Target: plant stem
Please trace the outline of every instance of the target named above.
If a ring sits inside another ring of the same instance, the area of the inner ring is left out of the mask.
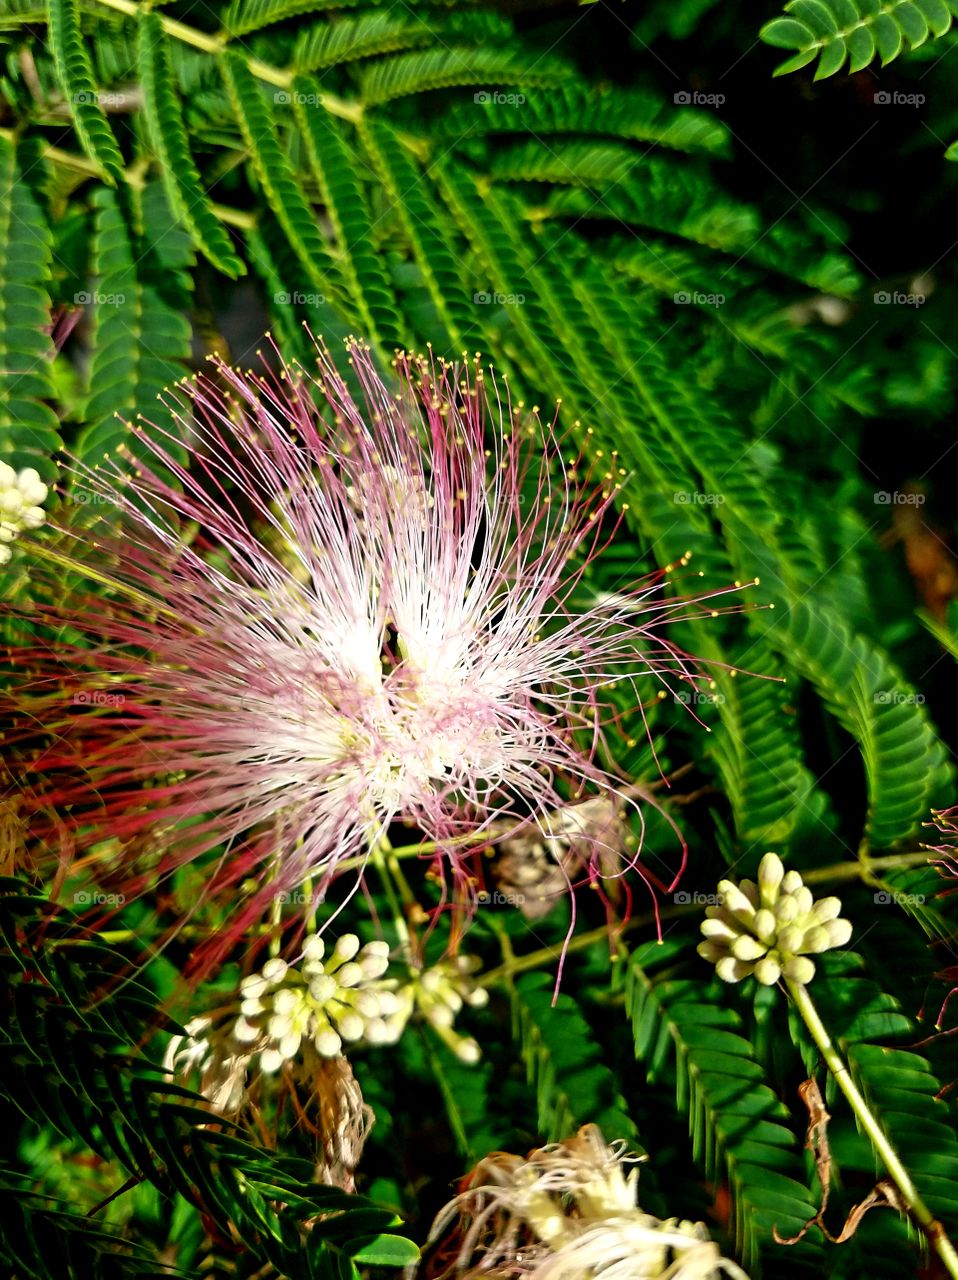
[[[404,909],[396,890],[395,872],[399,869],[388,837],[383,833],[370,847],[370,858],[378,872],[393,916],[400,942],[406,946],[409,942],[409,932]],[[399,888],[404,902],[408,906],[413,899],[408,885],[400,871]]]
[[[836,880],[852,880],[860,878],[866,881],[877,873],[913,867],[929,863],[929,854],[927,850],[913,850],[877,858],[861,857],[855,860],[848,860],[826,867],[802,872],[802,879],[806,884],[823,883]]]
[[[215,55],[223,53],[228,45],[229,33],[217,33],[212,35],[160,14],[160,22],[166,34],[203,52]],[[255,58],[247,58],[247,64],[250,72],[259,79],[282,89],[290,89],[296,72],[272,66]],[[322,108],[341,118],[357,121],[363,116],[361,104],[348,102],[333,95],[322,93],[321,98]],[[134,0],[96,0],[96,2],[127,16],[136,18],[142,9]]]
[[[73,153],[51,145],[46,145],[43,152],[43,158],[51,163],[78,173],[95,177],[102,177],[101,171],[97,165],[85,156]],[[227,224],[243,230],[252,230],[257,224],[257,218],[248,212],[211,202],[210,207],[219,220]],[[123,171],[123,178],[130,187],[139,190],[145,186],[145,177],[140,168],[131,166]],[[16,136],[13,129],[0,129],[0,137],[12,142]]]
[[[806,986],[786,979],[786,985],[797,1009],[814,1040],[828,1068],[850,1105],[860,1126],[868,1136],[874,1148],[895,1184],[905,1205],[923,1230],[930,1244],[941,1260],[949,1276],[958,1280],[958,1253],[939,1220],[935,1218],[921,1197],[904,1165],[858,1087],[822,1021]]]

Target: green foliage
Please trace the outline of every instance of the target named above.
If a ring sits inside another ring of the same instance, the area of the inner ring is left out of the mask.
[[[939,163],[941,140],[958,135],[958,105],[949,76],[955,6],[942,0],[791,0],[760,36],[789,55],[772,79],[748,6],[692,0],[577,6],[513,2],[387,4],[364,0],[217,0],[209,7],[131,0],[15,0],[0,19],[0,460],[56,478],[64,447],[87,466],[136,467],[140,432],[157,432],[176,462],[185,456],[159,394],[215,353],[248,367],[270,331],[285,357],[311,360],[311,332],[368,339],[384,369],[398,347],[454,360],[481,351],[514,405],[556,405],[562,460],[612,487],[620,520],[610,547],[583,575],[585,595],[611,595],[664,563],[673,596],[743,582],[744,617],[705,617],[676,627],[676,642],[708,662],[715,686],[693,696],[645,679],[641,709],[623,683],[607,692],[599,755],[644,800],[645,868],[666,885],[681,855],[651,796],[689,839],[685,890],[710,894],[729,866],[750,873],[767,847],[842,895],[867,962],[824,956],[812,991],[858,1082],[935,1210],[957,1227],[953,1039],[922,1047],[909,1013],[944,999],[953,914],[919,848],[929,810],[954,803],[956,738],[950,704],[958,631],[953,582],[956,521],[950,466],[956,394],[952,171]],[[822,1067],[803,1027],[787,1032],[782,999],[710,981],[693,951],[699,907],[659,890],[664,945],[637,890],[624,992],[637,1055],[622,1036],[621,993],[609,989],[606,898],[579,891],[577,928],[556,1002],[552,989],[567,922],[506,911],[467,941],[497,973],[488,1011],[466,1011],[484,1057],[464,1063],[426,1026],[356,1064],[373,1111],[368,1175],[417,1220],[409,1233],[425,1240],[431,1215],[469,1166],[498,1149],[519,1153],[590,1123],[648,1153],[641,1194],[668,1216],[704,1218],[729,1201],[728,1243],[754,1275],[913,1276],[917,1242],[896,1213],[870,1214],[851,1242],[832,1250],[815,1230],[793,1251],[774,1245],[770,1232],[795,1233],[819,1204],[796,1085]],[[55,1150],[92,1152],[117,1189],[129,1173],[164,1224],[174,1214],[190,1243],[172,1251],[187,1273],[356,1278],[355,1266],[407,1265],[412,1246],[395,1238],[391,1214],[316,1185],[309,1162],[211,1127],[202,1099],[175,1089],[153,1063],[157,991],[102,984],[129,962],[10,885],[0,903],[12,996],[2,1007],[7,1094]],[[22,1276],[151,1276],[167,1242],[132,1215],[82,1217],[81,1197],[9,1170],[0,1176],[10,1209],[3,1262]],[[867,1194],[876,1178],[874,1152],[831,1091],[835,1213]],[[928,93],[927,112],[877,110],[895,85]],[[27,538],[3,578],[3,593],[29,585]],[[367,883],[377,918],[388,922],[391,904]],[[154,921],[123,921],[158,946]],[[188,947],[163,956],[178,977]]]
[[[96,211],[93,266],[97,290],[86,298],[94,316],[94,355],[90,371],[90,396],[85,406],[86,426],[77,439],[78,454],[92,466],[124,449],[136,456],[136,438],[126,426],[132,420],[162,429],[171,420],[168,410],[157,400],[161,392],[184,375],[183,361],[189,353],[190,327],[183,309],[188,293],[181,280],[169,274],[171,241],[167,238],[169,223],[155,201],[142,200],[143,230],[137,235],[118,195],[103,187],[95,195]]]
[[[554,1141],[586,1123],[597,1123],[607,1138],[636,1138],[635,1128],[600,1048],[575,1002],[563,993],[553,996],[554,982],[545,974],[526,974],[510,988],[513,1017],[513,1034],[520,1045],[529,1080],[535,1087],[538,1104],[538,1132],[545,1141]]]
[[[101,170],[105,180],[114,185],[121,175],[123,159],[99,100],[91,61],[81,33],[78,0],[49,0],[48,15],[51,48],[56,61],[56,68],[63,94],[70,106],[78,139],[87,154]]]
[[[905,48],[918,49],[927,39],[943,37],[951,28],[954,8],[943,0],[894,0],[890,3],[880,3],[876,0],[791,0],[784,8],[789,16],[774,19],[761,29],[761,38],[773,46],[798,50],[775,70],[778,76],[800,69],[819,57],[814,79],[822,79],[837,73],[847,62],[850,73],[861,70],[878,57],[884,66],[899,56]]]
[[[35,467],[46,481],[54,474],[53,456],[60,445],[57,416],[47,402],[54,397],[50,367],[54,350],[46,331],[50,317],[49,282],[53,240],[34,194],[20,173],[15,145],[0,136],[0,451],[5,459],[15,457],[18,463]]]
[[[228,235],[214,214],[190,151],[185,125],[174,82],[169,53],[162,27],[156,15],[144,13],[140,20],[138,63],[145,96],[146,110],[150,132],[171,207],[191,232],[196,246],[218,270],[233,278],[245,272],[245,265],[235,254]]]
[[[167,1197],[179,1195],[230,1234],[234,1228],[259,1258],[290,1278],[337,1277],[353,1260],[400,1266],[416,1256],[415,1246],[393,1234],[394,1214],[332,1187],[315,1185],[310,1164],[249,1143],[207,1107],[205,1099],[173,1083],[137,1045],[158,1024],[151,994],[124,974],[125,958],[91,940],[65,911],[56,911],[19,881],[0,881],[0,931],[5,941],[0,962],[9,996],[0,1023],[4,1097],[34,1123],[39,1116],[64,1135],[76,1135],[103,1159],[114,1159],[135,1178],[149,1180]],[[57,1229],[41,1247],[32,1244],[37,1222],[24,1241],[15,1230],[4,1243],[10,1258],[19,1260],[30,1247],[40,1247],[39,1267],[31,1274],[46,1274],[54,1258],[66,1268],[59,1275],[81,1275],[77,1268],[109,1243],[102,1232],[67,1233],[61,1209],[50,1219]],[[29,1200],[21,1199],[22,1212],[34,1213]],[[164,1030],[182,1030],[166,1022]]]
[[[783,1236],[795,1235],[817,1210],[804,1181],[804,1172],[788,1111],[768,1082],[749,1039],[745,1037],[742,1017],[725,1003],[723,987],[716,980],[704,991],[700,977],[678,978],[661,969],[680,952],[675,945],[662,949],[653,944],[638,948],[628,963],[625,1000],[633,1028],[636,1055],[644,1061],[649,1080],[655,1081],[668,1067],[675,1076],[678,1111],[688,1114],[694,1156],[712,1177],[723,1166],[733,1193],[734,1226],[747,1266],[757,1266],[760,1241],[768,1246],[773,1226]]]
[[[830,954],[822,958],[822,978],[814,984],[814,996],[830,1031],[847,1058],[853,1077],[890,1135],[909,1172],[933,1212],[951,1232],[958,1223],[958,1142],[951,1107],[941,1098],[942,1086],[928,1060],[914,1049],[917,1029],[895,998],[885,993],[867,973],[864,960],[853,952]],[[817,1065],[815,1051],[807,1047],[807,1036],[796,1027],[796,1038],[805,1045],[806,1061],[810,1071]],[[828,1102],[835,1096],[834,1082],[829,1081]]]

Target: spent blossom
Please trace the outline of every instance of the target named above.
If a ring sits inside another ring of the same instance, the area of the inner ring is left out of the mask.
[[[622,1143],[607,1145],[596,1125],[585,1125],[574,1138],[532,1151],[526,1159],[498,1152],[483,1159],[462,1182],[462,1190],[436,1217],[429,1243],[443,1242],[436,1256],[450,1261],[439,1273],[440,1280],[485,1276],[549,1280],[717,1280],[720,1275],[746,1280],[745,1274],[733,1261],[723,1258],[703,1225],[673,1218],[664,1221],[642,1211],[637,1204],[637,1157],[628,1155]]]
[[[138,425],[136,468],[111,462],[94,472],[76,463],[75,475],[97,501],[73,506],[72,521],[35,543],[48,571],[49,600],[31,605],[32,618],[55,629],[58,641],[24,654],[23,732],[48,734],[34,761],[36,813],[68,813],[75,848],[118,842],[136,884],[150,886],[185,862],[220,849],[209,888],[235,897],[237,885],[255,884],[213,946],[212,962],[283,893],[310,880],[320,900],[345,861],[354,866],[397,818],[413,825],[437,846],[440,875],[449,867],[464,896],[470,892],[453,836],[499,837],[564,805],[569,795],[615,795],[619,784],[599,764],[606,690],[618,682],[662,690],[706,680],[692,658],[667,637],[669,623],[716,614],[713,598],[739,586],[697,595],[668,594],[668,569],[615,593],[590,594],[584,573],[616,529],[612,506],[625,474],[614,455],[591,465],[566,459],[556,428],[503,402],[478,360],[457,365],[401,354],[391,383],[381,377],[364,345],[348,343],[351,387],[321,346],[314,374],[282,362],[278,374],[255,375],[223,365],[168,392],[173,428]],[[63,591],[64,570],[95,585],[89,596]],[[631,853],[623,859],[653,884],[661,881]]]

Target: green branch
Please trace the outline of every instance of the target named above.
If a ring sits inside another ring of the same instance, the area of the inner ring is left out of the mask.
[[[786,985],[797,1009],[838,1086],[849,1103],[861,1128],[865,1132],[896,1186],[904,1204],[923,1230],[931,1246],[939,1256],[949,1276],[958,1280],[958,1255],[941,1222],[936,1219],[920,1195],[904,1165],[853,1079],[849,1069],[831,1039],[805,985],[786,979]]]

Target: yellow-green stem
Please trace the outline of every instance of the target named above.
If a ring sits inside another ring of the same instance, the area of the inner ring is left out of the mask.
[[[215,55],[224,52],[228,45],[228,33],[209,34],[161,14],[160,21],[166,34],[201,51]],[[290,89],[296,73],[290,70],[274,67],[255,58],[247,58],[247,65],[251,73],[259,79],[282,89]],[[362,114],[361,104],[348,102],[333,95],[323,93],[322,106],[333,115],[354,121],[359,120]],[[142,7],[133,0],[96,0],[96,2],[130,17],[137,17]]]
[[[43,148],[43,158],[51,163],[74,172],[94,177],[102,177],[102,171],[98,165],[85,156],[73,153],[54,146],[48,145]],[[258,224],[254,214],[212,202],[210,208],[220,221],[242,230],[251,230]],[[127,185],[138,190],[145,186],[146,178],[142,170],[142,165],[126,167],[122,175]],[[8,141],[14,141],[17,133],[11,129],[0,129],[0,137]]]
[[[409,944],[409,933],[404,910],[396,889],[396,882],[394,878],[394,869],[398,869],[393,849],[384,832],[370,847],[370,859],[376,868],[383,886],[393,916],[400,942],[405,945]],[[403,876],[399,882],[401,895],[409,894],[411,900],[411,893]]]
[[[958,1253],[940,1221],[936,1219],[920,1195],[904,1165],[852,1077],[850,1071],[824,1025],[806,987],[787,979],[786,984],[796,1008],[809,1031],[828,1068],[852,1109],[860,1126],[868,1136],[877,1154],[887,1170],[910,1213],[923,1230],[931,1246],[939,1256],[949,1276],[958,1280]]]

